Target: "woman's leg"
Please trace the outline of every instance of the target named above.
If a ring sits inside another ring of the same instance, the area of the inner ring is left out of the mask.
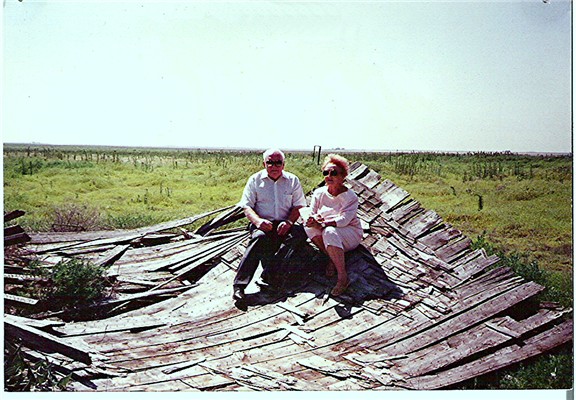
[[[335,227],[327,227],[323,230],[322,235],[323,241],[327,252],[336,270],[338,276],[336,285],[332,291],[332,295],[337,296],[341,294],[345,291],[349,284],[345,263],[344,246],[340,233],[342,229]]]
[[[326,248],[327,252],[335,267],[338,276],[336,285],[331,292],[332,295],[337,296],[341,295],[347,288],[349,284],[345,263],[345,259],[344,250],[339,247],[328,245]]]
[[[336,269],[333,262],[328,253],[324,244],[324,242],[321,234],[311,238],[311,241],[318,247],[321,252],[328,255],[329,256],[329,260],[326,266],[326,270],[325,273],[327,277],[332,277],[336,275]]]

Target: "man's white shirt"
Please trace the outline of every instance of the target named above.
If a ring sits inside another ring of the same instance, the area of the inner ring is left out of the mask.
[[[273,221],[279,221],[288,219],[290,211],[293,207],[303,207],[307,205],[299,178],[295,175],[289,172],[283,171],[281,176],[275,181],[270,178],[266,170],[262,170],[249,177],[243,192],[242,197],[238,205],[243,208],[248,206],[254,210],[260,217]]]

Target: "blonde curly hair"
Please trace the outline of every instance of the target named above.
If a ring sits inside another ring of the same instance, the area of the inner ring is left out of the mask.
[[[328,154],[324,159],[322,166],[322,171],[329,163],[333,164],[342,171],[344,177],[348,176],[349,170],[349,164],[348,160],[344,157],[337,154]]]

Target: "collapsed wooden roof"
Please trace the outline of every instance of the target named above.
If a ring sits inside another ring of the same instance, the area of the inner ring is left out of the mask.
[[[74,373],[73,389],[82,391],[275,390],[347,390],[426,389],[447,388],[475,377],[503,368],[572,341],[572,322],[564,316],[569,311],[534,301],[544,287],[516,276],[510,269],[494,267],[498,260],[481,249],[473,251],[470,239],[441,219],[434,211],[426,210],[405,191],[361,164],[353,164],[347,182],[360,197],[360,216],[366,232],[362,247],[347,254],[347,266],[352,283],[348,291],[337,299],[328,295],[333,283],[317,271],[317,250],[308,245],[301,255],[301,269],[287,277],[283,290],[262,292],[249,285],[247,311],[234,307],[231,298],[231,282],[247,241],[246,229],[225,229],[227,224],[243,216],[236,207],[132,231],[32,234],[29,246],[46,263],[55,263],[63,257],[84,257],[108,268],[108,274],[115,278],[116,298],[83,311],[88,321],[64,322],[66,315],[54,314],[47,319],[29,319],[5,315],[5,334],[24,340],[27,357],[50,360],[62,373]],[[194,233],[174,233],[174,229],[217,214]]]

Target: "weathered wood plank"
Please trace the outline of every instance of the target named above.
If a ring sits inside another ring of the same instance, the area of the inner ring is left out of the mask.
[[[356,180],[360,178],[369,172],[369,168],[366,165],[359,162],[355,162],[351,164],[350,163],[349,169],[348,180]]]
[[[498,256],[492,255],[487,257],[481,256],[473,259],[473,260],[459,266],[455,267],[453,271],[460,279],[465,280],[478,274],[484,271],[490,267],[497,264],[500,260]]]
[[[190,264],[199,265],[226,252],[235,245],[246,238],[248,234],[245,231],[235,236],[218,241],[202,247],[199,251],[192,256],[179,261],[176,263],[169,266],[168,269],[172,271],[181,270],[179,271],[185,273],[194,267],[186,267]]]
[[[365,185],[366,187],[371,188],[375,187],[379,182],[381,178],[379,174],[372,170],[369,170],[368,173],[363,175],[363,176],[355,178],[358,181]]]
[[[511,268],[507,267],[500,267],[491,270],[486,273],[481,275],[474,279],[468,281],[454,289],[457,294],[458,298],[464,300],[488,289],[500,286],[503,282],[505,284],[511,281],[516,282],[520,278],[515,275]]]
[[[91,313],[97,310],[106,310],[109,315],[117,313],[123,308],[127,306],[132,302],[146,300],[157,300],[157,299],[167,295],[173,295],[174,293],[181,292],[188,289],[188,286],[182,286],[168,289],[149,290],[145,292],[132,294],[115,299],[103,301],[98,303],[87,305],[79,310],[86,313]],[[63,315],[67,312],[63,310],[48,314],[52,317],[58,317]]]
[[[532,297],[544,290],[543,286],[529,282],[517,288],[501,293],[494,297],[484,302],[475,305],[464,312],[443,320],[427,329],[415,332],[404,338],[398,341],[383,343],[383,346],[377,346],[376,349],[386,352],[391,355],[406,354],[434,344],[449,336],[465,330],[469,327],[480,322],[488,319],[528,298]]]
[[[431,210],[427,210],[405,223],[404,228],[410,231],[412,237],[417,238],[425,234],[430,230],[442,223],[442,219],[435,211]]]
[[[18,225],[13,225],[4,228],[4,237],[18,234],[25,233],[24,229],[22,228]]]
[[[222,226],[238,220],[244,217],[244,212],[242,208],[236,205],[228,209],[227,209],[213,219],[196,230],[194,234],[205,236]]]
[[[86,321],[70,323],[65,324],[53,330],[66,337],[85,336],[84,341],[91,346],[93,341],[108,339],[112,341],[118,339],[120,335],[113,335],[118,332],[140,332],[151,329],[170,324],[172,320],[168,317],[160,317],[151,315],[151,316],[111,318],[103,320],[93,321]],[[126,340],[130,340],[134,338],[134,333],[126,335]]]
[[[352,377],[358,377],[360,373],[359,369],[357,366],[343,362],[335,362],[316,355],[309,356],[311,357],[299,359],[298,364],[307,368],[315,370],[323,374],[334,376],[340,379],[346,379]]]
[[[136,269],[142,271],[158,271],[191,260],[193,261],[195,257],[201,257],[208,252],[226,245],[230,245],[243,234],[236,234],[232,236],[226,236],[219,240],[208,238],[201,240],[192,240],[183,242],[177,246],[171,246],[168,251],[162,251],[165,249],[158,249],[142,251],[131,251],[127,253],[124,262],[120,261],[116,263],[120,270]]]
[[[201,390],[213,390],[223,388],[231,385],[237,382],[234,380],[219,374],[210,373],[208,374],[202,375],[192,378],[182,378],[181,381],[189,385],[194,388]]]
[[[128,234],[131,230],[108,230],[106,231],[89,231],[69,233],[59,232],[32,232],[28,234],[31,236],[31,243],[41,245],[39,244],[49,245],[47,244],[62,246],[70,242],[83,242],[109,238],[120,237]]]
[[[206,242],[211,239],[194,237],[190,239],[175,241],[168,243],[154,246],[130,247],[117,263],[120,265],[146,261],[156,260],[182,252],[184,250],[189,249],[195,246],[199,243]]]
[[[562,317],[563,313],[545,311],[530,317],[523,323],[515,321],[510,318],[496,318],[456,335],[452,336],[436,345],[415,352],[393,362],[398,371],[409,377],[427,374],[433,371],[445,368],[460,362],[476,354],[481,354],[533,332],[545,325]],[[513,330],[506,326],[512,324]]]
[[[83,348],[77,344],[73,344],[35,328],[21,323],[14,320],[5,319],[4,324],[5,335],[14,338],[18,338],[24,341],[29,347],[38,349],[44,351],[52,350],[63,354],[75,360],[81,361],[86,364],[91,364],[92,360],[92,356],[88,350]]]
[[[381,212],[377,209],[365,210],[361,208],[358,211],[358,217],[362,220],[366,222],[368,224],[372,224],[381,214]]]
[[[23,317],[8,314],[4,314],[4,319],[7,321],[15,322],[20,324],[29,326],[34,327],[40,329],[44,329],[63,326],[66,324],[60,321],[46,320],[40,320]]]
[[[241,384],[253,389],[262,390],[321,390],[322,387],[306,380],[299,379],[285,374],[281,374],[273,370],[257,365],[243,365],[231,369],[229,376]]]
[[[127,373],[126,375],[115,378],[93,379],[91,381],[95,390],[108,392],[115,391],[145,391],[149,387],[166,387],[163,385],[179,382],[183,379],[194,379],[208,373],[205,369],[197,366],[169,375],[162,373],[162,366],[158,366],[157,368],[133,373]],[[76,384],[73,388],[79,391],[85,391],[86,387]],[[192,386],[186,384],[187,388],[182,387],[183,390],[193,390]]]
[[[28,282],[37,282],[45,280],[45,278],[40,277],[32,275],[21,274],[9,273],[5,273],[4,276],[4,281],[5,285],[7,283],[11,284],[18,283],[22,284]]]
[[[63,249],[55,249],[57,254],[63,256],[69,257],[84,256],[81,258],[90,259],[96,259],[99,255],[99,254],[110,250],[116,248],[116,245],[112,244],[106,245],[93,247],[89,247],[78,249],[69,249],[71,250]],[[51,252],[47,248],[44,252],[44,254]]]
[[[395,221],[400,224],[404,224],[409,219],[424,211],[419,202],[415,200],[411,199],[404,204],[391,211],[390,214]]]
[[[157,348],[162,348],[168,343],[175,342],[180,343],[181,351],[188,351],[201,343],[202,348],[209,342],[206,338],[219,336],[223,338],[227,335],[240,336],[239,332],[248,332],[252,335],[257,334],[253,327],[263,325],[272,326],[265,321],[287,312],[275,307],[276,312],[272,314],[264,311],[254,312],[247,314],[234,309],[222,314],[217,314],[204,321],[200,320],[198,325],[192,326],[183,319],[174,322],[169,327],[143,332],[129,342],[129,346],[112,341],[106,342],[102,340],[107,336],[99,335],[84,339],[97,346],[102,351],[109,352],[113,351],[118,356],[126,354],[126,360],[136,355],[140,350],[144,353],[153,351]],[[186,347],[184,341],[189,341],[190,346]],[[213,339],[209,343],[214,343]]]
[[[433,250],[436,250],[454,240],[462,236],[462,233],[457,229],[451,226],[452,225],[445,224],[443,228],[432,232],[424,236],[418,238],[418,241],[422,243],[427,246]]]
[[[409,193],[402,189],[396,186],[386,179],[382,184],[374,187],[375,191],[380,194],[380,199],[382,202],[380,209],[385,212],[389,212],[395,209],[395,208],[409,197]]]
[[[5,303],[13,306],[20,307],[35,307],[39,302],[39,300],[31,298],[4,293],[4,299]]]
[[[4,246],[11,246],[13,245],[25,243],[30,241],[31,240],[30,236],[26,233],[19,233],[8,236],[4,236]]]
[[[109,266],[112,264],[125,253],[130,246],[130,244],[126,244],[124,245],[118,245],[101,255],[94,263],[95,265],[100,266]]]
[[[244,341],[251,336],[266,335],[282,329],[282,325],[293,321],[291,315],[283,309],[275,307],[266,307],[247,314],[245,313],[223,314],[223,318],[213,318],[209,321],[192,326],[184,322],[178,325],[173,325],[166,329],[148,332],[137,340],[132,340],[128,349],[124,347],[117,348],[116,358],[122,353],[126,353],[127,358],[138,356],[141,348],[142,353],[154,352],[156,347],[164,349],[172,342],[178,343],[178,351],[190,351],[235,341],[240,337]],[[97,341],[97,337],[91,340]]]
[[[11,221],[24,215],[25,215],[25,212],[21,210],[15,210],[10,212],[4,213],[4,223]]]
[[[570,310],[551,310],[541,309],[536,313],[521,321],[517,321],[510,317],[506,316],[501,318],[498,322],[499,327],[504,327],[518,335],[522,335],[530,331],[540,328],[540,327],[560,319],[570,312]]]
[[[463,236],[460,240],[450,243],[440,248],[435,251],[436,256],[442,260],[447,262],[451,262],[455,259],[461,257],[466,251],[470,249],[472,242],[469,238]]]
[[[449,369],[435,374],[422,376],[413,378],[409,378],[406,386],[412,389],[425,390],[430,390],[447,387],[454,385],[501,368],[509,366],[557,347],[572,340],[573,330],[572,321],[567,321],[557,326],[526,340],[523,345],[514,344],[496,352],[456,368]]]
[[[145,370],[159,366],[171,365],[187,361],[193,358],[204,357],[208,360],[213,359],[219,360],[224,353],[243,352],[250,349],[260,349],[286,338],[285,334],[278,328],[266,327],[270,331],[246,336],[232,333],[216,338],[211,336],[176,342],[167,342],[161,347],[147,351],[144,347],[129,354],[125,353],[123,358],[118,358],[118,353],[114,353],[115,366],[137,371]]]
[[[386,346],[391,346],[398,341],[405,341],[442,324],[449,324],[455,316],[461,315],[477,306],[482,304],[519,285],[520,284],[516,282],[506,285],[506,280],[499,285],[494,285],[487,288],[478,285],[477,290],[474,294],[464,298],[459,298],[458,301],[451,304],[452,312],[436,321],[432,322],[427,318],[423,319],[419,317],[419,313],[400,313],[396,312],[400,319],[397,321],[393,319],[394,324],[386,323],[374,327],[372,331],[367,331],[367,333],[349,341],[351,346],[361,346],[379,351]],[[471,318],[477,318],[474,313],[470,313]],[[466,324],[465,319],[459,322]],[[393,312],[392,308],[389,312]]]

